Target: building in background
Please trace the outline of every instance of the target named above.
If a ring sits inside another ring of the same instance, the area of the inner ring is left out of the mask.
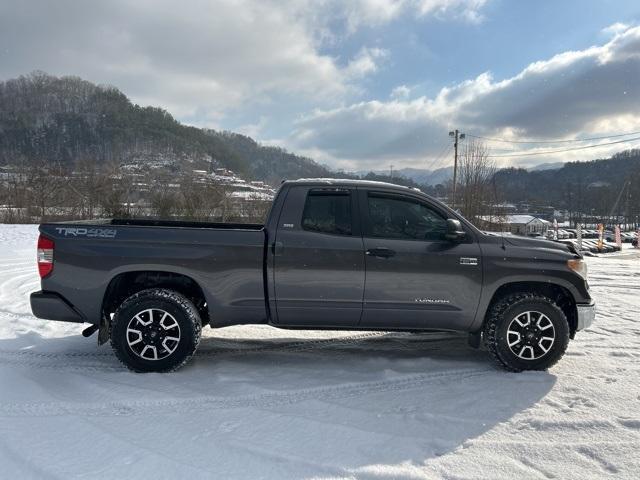
[[[485,216],[480,217],[476,220],[479,228],[489,231],[503,231],[518,235],[535,236],[545,236],[550,226],[550,222],[546,220],[530,215],[521,215]]]

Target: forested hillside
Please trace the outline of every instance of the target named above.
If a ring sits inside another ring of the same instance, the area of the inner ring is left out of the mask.
[[[624,186],[623,196],[617,204],[623,209],[627,201],[637,203],[640,198],[640,150],[636,149],[619,153],[608,159],[566,163],[562,168],[545,170],[503,169],[495,173],[494,182],[502,197],[511,202],[526,202],[550,205],[585,212],[593,210],[602,214],[613,207]]]
[[[281,148],[261,145],[250,137],[231,132],[218,132],[211,130],[207,130],[208,134],[220,142],[247,165],[246,169],[252,178],[266,181],[273,184],[277,183],[284,179],[294,179],[308,177],[335,177],[336,173],[308,158],[295,155]]]
[[[24,162],[43,162],[71,166],[80,161],[94,161],[98,164],[141,162],[187,162],[200,169],[210,165],[228,168],[248,178],[278,182],[283,178],[295,178],[303,176],[329,176],[332,172],[312,160],[294,155],[276,147],[264,147],[247,137],[237,134],[205,130],[180,124],[167,112],[157,107],[143,107],[133,104],[124,94],[114,87],[96,85],[76,77],[55,77],[39,72],[0,83],[0,165]]]

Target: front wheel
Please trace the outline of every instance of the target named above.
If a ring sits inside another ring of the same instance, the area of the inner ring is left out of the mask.
[[[557,304],[545,296],[527,293],[519,293],[507,296],[494,304],[485,323],[484,336],[485,346],[501,366],[511,371],[536,370],[544,370],[556,364],[566,351],[569,340],[569,326],[565,314]]]
[[[197,309],[190,300],[177,292],[165,289],[149,289],[136,293],[125,300],[114,314],[111,329],[111,345],[118,359],[126,366],[136,372],[166,372],[176,370],[189,361],[199,344],[201,332],[201,322]]]

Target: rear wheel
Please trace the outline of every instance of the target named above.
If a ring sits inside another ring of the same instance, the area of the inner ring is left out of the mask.
[[[568,345],[570,330],[565,314],[557,304],[547,297],[528,293],[520,293],[507,296],[494,304],[485,323],[484,336],[485,345],[499,364],[510,371],[534,370],[544,370],[555,364],[563,355]]]
[[[164,372],[176,370],[189,361],[198,346],[201,332],[201,322],[197,309],[189,299],[174,291],[163,289],[148,289],[135,294],[125,300],[114,314],[111,331],[111,345],[116,355],[122,363],[130,369],[137,372]]]

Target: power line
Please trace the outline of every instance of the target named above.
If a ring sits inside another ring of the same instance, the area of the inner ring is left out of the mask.
[[[435,165],[439,165],[443,158],[447,157],[446,156],[449,152],[452,147],[453,149],[453,145],[449,143],[448,143],[443,147],[445,148],[441,149],[437,156],[434,157],[430,163],[426,170],[432,170],[432,169]]]
[[[528,141],[508,140],[504,139],[492,138],[470,134],[467,134],[467,136],[475,138],[482,139],[489,141],[506,143],[523,144],[540,144],[563,143],[570,143],[615,138],[632,135],[640,134],[640,130],[635,132],[632,132],[620,134],[602,136],[586,138],[582,139],[560,140],[532,141]]]
[[[589,145],[585,146],[569,148],[565,149],[544,151],[538,152],[520,153],[500,155],[488,155],[488,157],[495,158],[519,157],[526,156],[546,155],[586,149],[595,148],[603,146],[625,143],[637,140],[640,140],[640,137],[636,137],[628,139],[621,140],[593,145]]]

